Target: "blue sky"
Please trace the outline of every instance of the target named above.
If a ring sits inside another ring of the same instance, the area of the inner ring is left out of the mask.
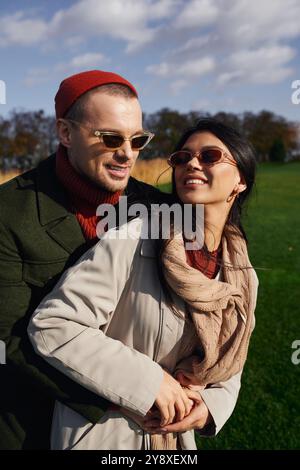
[[[43,108],[49,114],[54,113],[53,98],[62,79],[77,72],[95,68],[117,72],[129,79],[137,88],[144,111],[149,113],[167,107],[184,112],[192,110],[216,112],[221,110],[229,112],[258,111],[265,108],[291,119],[300,121],[300,106],[291,103],[291,83],[300,78],[300,4],[299,0],[100,0],[6,1],[0,0],[0,79],[6,83],[6,104],[0,104],[0,114],[5,115],[13,108],[31,110]]]

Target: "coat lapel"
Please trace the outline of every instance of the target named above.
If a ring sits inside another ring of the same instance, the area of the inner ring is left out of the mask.
[[[55,156],[54,154],[38,166],[37,171],[36,186],[38,207],[40,220],[41,225],[45,227],[47,233],[53,239],[69,253],[73,253],[78,247],[86,242],[80,226],[75,216],[68,209],[68,204],[64,190],[57,178],[55,170]]]

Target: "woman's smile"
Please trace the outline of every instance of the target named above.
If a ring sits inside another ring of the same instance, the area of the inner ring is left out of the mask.
[[[184,187],[185,187],[189,189],[197,188],[200,186],[208,185],[208,181],[205,177],[199,176],[188,176],[184,178]]]

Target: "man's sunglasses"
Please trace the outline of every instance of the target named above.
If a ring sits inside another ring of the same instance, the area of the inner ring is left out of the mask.
[[[76,124],[84,128],[91,130],[94,136],[99,138],[100,141],[104,143],[107,148],[115,150],[119,148],[123,145],[125,141],[130,141],[132,150],[142,150],[151,140],[154,136],[154,134],[150,132],[146,131],[128,138],[126,138],[118,132],[108,131],[95,130],[88,126],[82,124],[81,122],[70,119],[65,120]]]
[[[187,150],[180,150],[171,154],[167,161],[170,166],[174,168],[178,166],[187,164],[190,161],[196,156],[200,162],[208,166],[211,166],[222,162],[226,162],[235,166],[237,166],[236,161],[231,158],[225,151],[217,147],[208,147],[196,152],[191,152]]]

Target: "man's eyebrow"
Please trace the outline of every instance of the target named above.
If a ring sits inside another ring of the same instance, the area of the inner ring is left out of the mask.
[[[117,133],[123,135],[123,134],[119,129],[109,128],[96,128],[93,130],[97,130],[101,132],[112,132]],[[139,134],[143,134],[145,132],[144,129],[140,129],[131,134],[131,136],[133,136]]]

